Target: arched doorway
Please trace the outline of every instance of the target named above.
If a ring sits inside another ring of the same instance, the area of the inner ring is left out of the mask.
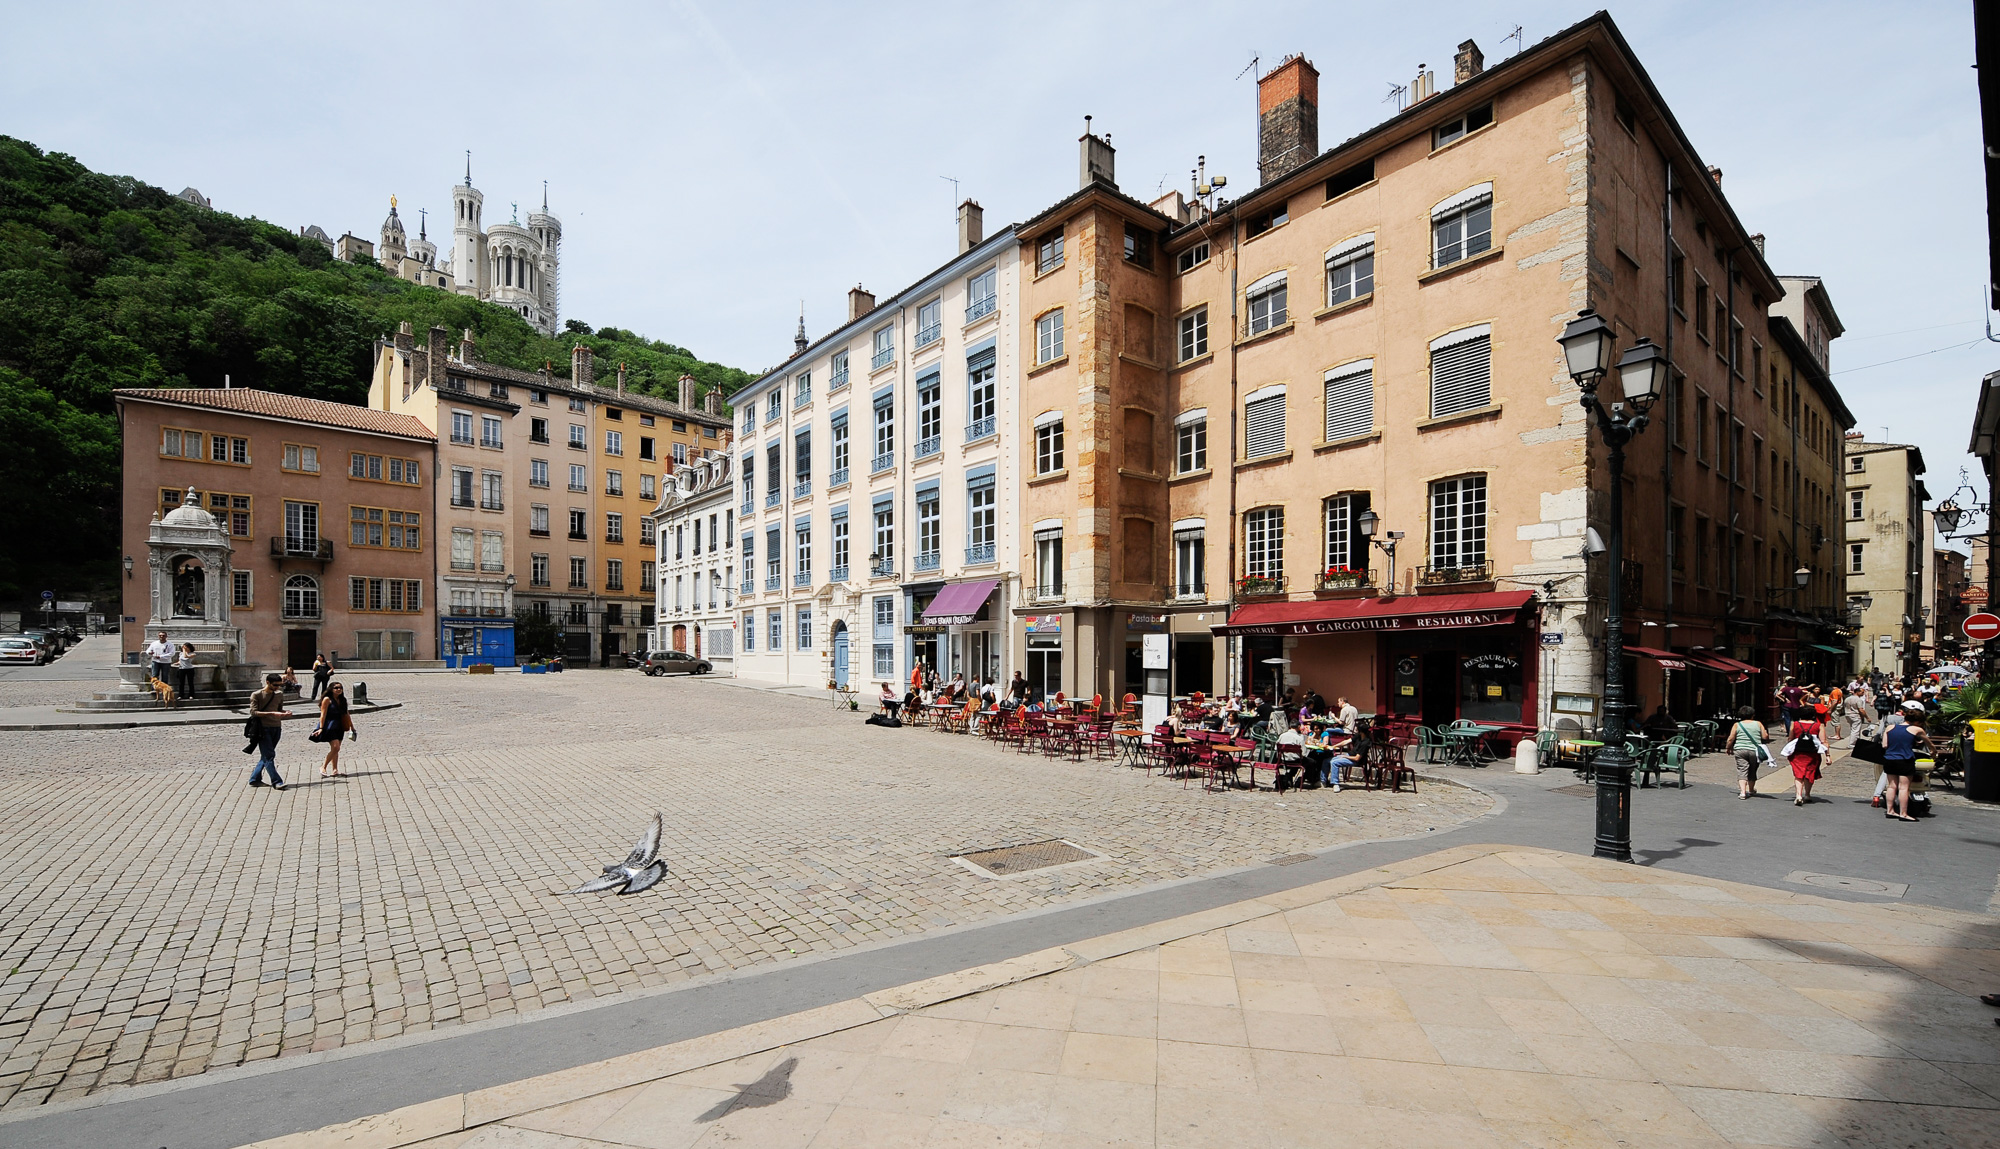
[[[844,622],[837,619],[833,624],[833,677],[838,688],[846,689],[849,682],[849,670],[850,648],[849,635]]]

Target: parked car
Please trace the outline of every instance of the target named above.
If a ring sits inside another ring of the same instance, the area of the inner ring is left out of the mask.
[[[59,628],[32,626],[22,628],[21,636],[35,641],[51,660],[65,651],[68,645]]]
[[[655,676],[663,674],[708,674],[712,669],[711,663],[687,653],[678,651],[653,652],[642,665],[646,676]]]
[[[0,636],[0,663],[23,663],[31,665],[43,665],[49,660],[44,648],[32,638],[23,636]]]

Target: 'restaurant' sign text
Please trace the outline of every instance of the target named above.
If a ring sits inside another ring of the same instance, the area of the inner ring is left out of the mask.
[[[1382,617],[1370,617],[1281,623],[1266,625],[1223,625],[1212,628],[1219,633],[1285,636],[1304,636],[1353,632],[1388,631],[1413,631],[1450,628],[1481,627],[1511,624],[1515,618],[1515,611],[1505,610],[1460,612]]]

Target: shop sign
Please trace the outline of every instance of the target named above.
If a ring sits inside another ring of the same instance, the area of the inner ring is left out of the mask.
[[[1516,614],[1511,610],[1473,611],[1384,617],[1368,617],[1228,628],[1233,633],[1251,635],[1301,636],[1355,632],[1407,631],[1496,626],[1513,622]]]
[[[1148,634],[1142,637],[1142,669],[1151,670],[1165,670],[1170,668],[1170,638],[1164,634]]]
[[[1161,613],[1132,613],[1127,616],[1126,628],[1128,632],[1145,633],[1163,633],[1165,626],[1166,616]]]
[[[910,624],[903,628],[904,634],[916,636],[938,636],[946,633],[945,625],[923,624]]]
[[[1059,635],[1062,630],[1062,615],[1034,615],[1024,616],[1024,629],[1027,634]]]
[[[1518,666],[1518,659],[1502,654],[1480,654],[1464,659],[1462,663],[1463,668],[1474,670],[1503,670],[1512,669]]]

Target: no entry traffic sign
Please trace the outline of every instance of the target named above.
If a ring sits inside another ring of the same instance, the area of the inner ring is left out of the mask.
[[[1971,614],[1961,626],[1967,638],[1976,641],[1986,641],[2000,636],[2000,615],[1986,612]]]

